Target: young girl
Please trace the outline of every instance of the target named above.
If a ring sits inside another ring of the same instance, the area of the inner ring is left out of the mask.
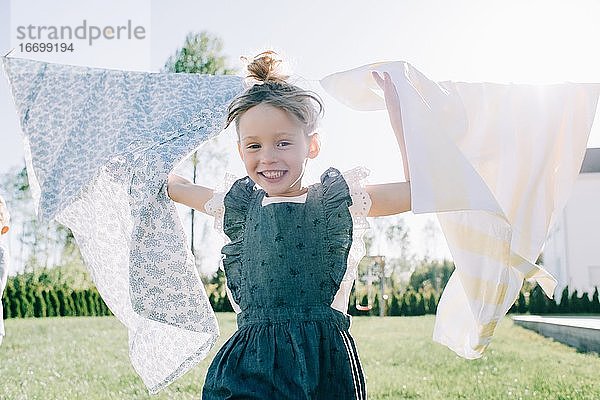
[[[390,215],[410,210],[410,188],[407,165],[404,161],[407,182],[362,186],[360,180],[360,168],[343,173],[334,168],[327,169],[322,175],[319,183],[304,187],[302,181],[307,161],[318,156],[320,147],[316,126],[323,107],[317,95],[286,82],[286,77],[277,73],[279,61],[271,51],[259,55],[248,66],[249,78],[258,81],[229,105],[227,123],[235,122],[238,136],[238,150],[248,175],[235,181],[226,192],[220,193],[192,183],[177,175],[170,174],[167,189],[170,198],[215,217],[230,241],[222,250],[228,295],[237,315],[238,329],[217,353],[208,369],[202,399],[248,398],[257,399],[366,399],[365,380],[354,341],[349,332],[350,317],[347,313],[348,300],[357,263],[349,260],[356,220],[361,217]],[[384,91],[388,108],[399,112],[397,93],[389,77],[373,74]],[[391,120],[402,154],[406,161],[401,120]]]

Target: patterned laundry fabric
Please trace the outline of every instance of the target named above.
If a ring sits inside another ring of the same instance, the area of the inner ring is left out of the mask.
[[[193,262],[174,203],[165,194],[167,174],[197,147],[223,129],[227,104],[242,90],[242,79],[235,76],[211,76],[192,74],[153,73],[111,70],[47,63],[15,58],[3,58],[3,63],[10,85],[24,136],[29,183],[43,219],[53,218],[71,229],[100,294],[113,313],[128,329],[131,362],[151,393],[155,393],[179,377],[207,355],[219,334],[217,322]]]
[[[564,207],[581,166],[596,110],[600,85],[572,83],[541,85],[448,82],[434,82],[406,62],[388,62],[368,65],[328,76],[321,81],[323,87],[341,102],[358,110],[386,109],[384,99],[376,93],[378,87],[370,71],[389,72],[399,94],[411,183],[412,208],[414,213],[436,212],[454,260],[456,268],[443,292],[438,308],[433,338],[465,358],[479,358],[489,344],[497,324],[516,300],[524,279],[534,278],[549,297],[553,296],[557,280],[541,267],[534,264],[541,251],[550,227]]]

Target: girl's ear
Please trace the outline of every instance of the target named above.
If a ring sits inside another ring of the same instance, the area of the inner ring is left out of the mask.
[[[313,159],[319,154],[321,145],[320,141],[319,134],[315,132],[308,138],[310,138],[309,147],[308,158]]]

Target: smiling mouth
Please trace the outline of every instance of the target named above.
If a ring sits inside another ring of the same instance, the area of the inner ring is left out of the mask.
[[[257,173],[269,181],[277,181],[284,176],[287,172],[288,171],[278,170],[274,170],[270,171],[264,171]]]

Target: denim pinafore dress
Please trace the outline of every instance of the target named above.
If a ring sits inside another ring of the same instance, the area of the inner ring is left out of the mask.
[[[232,297],[242,310],[237,316],[238,329],[216,354],[207,372],[202,398],[206,400],[223,399],[366,399],[365,380],[354,341],[349,332],[350,317],[332,308],[331,304],[343,278],[352,239],[352,219],[348,208],[352,203],[347,184],[338,169],[330,168],[321,176],[320,183],[309,186],[305,203],[286,202],[263,205],[264,190],[256,188],[254,182],[248,177],[237,180],[225,197],[224,231],[231,241],[222,248],[223,265]]]

